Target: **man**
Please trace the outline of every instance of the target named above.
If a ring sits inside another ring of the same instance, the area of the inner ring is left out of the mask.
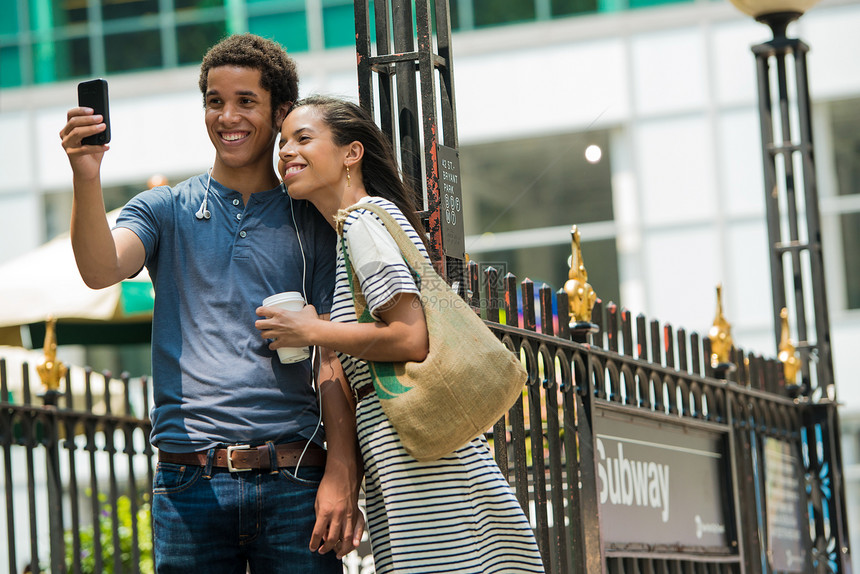
[[[152,503],[157,572],[284,572],[342,572],[340,558],[358,545],[365,523],[356,503],[360,478],[351,395],[335,354],[320,348],[319,401],[311,382],[311,361],[282,364],[255,327],[255,311],[266,296],[285,291],[301,291],[308,302],[327,313],[333,292],[335,236],[310,203],[290,200],[273,169],[273,148],[282,122],[298,92],[295,64],[278,44],[252,35],[233,35],[211,48],[202,61],[199,84],[204,100],[206,128],[216,152],[211,170],[172,187],[162,186],[140,193],[124,208],[113,231],[106,221],[99,172],[107,145],[81,145],[82,138],[105,131],[104,119],[88,108],[73,108],[60,135],[73,171],[74,194],[71,223],[72,243],[78,268],[88,287],[103,288],[136,274],[146,264],[154,284],[152,443],[160,450]],[[320,421],[326,432],[324,451]],[[167,131],[171,118],[161,118]]]

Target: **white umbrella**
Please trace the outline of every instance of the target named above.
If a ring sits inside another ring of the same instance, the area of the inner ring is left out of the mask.
[[[0,344],[21,345],[20,327],[46,321],[50,317],[55,317],[61,327],[64,323],[146,321],[151,319],[154,294],[149,276],[145,269],[136,277],[104,289],[94,290],[87,287],[81,278],[75,262],[69,234],[65,233],[32,251],[0,265]],[[107,215],[112,226],[120,212],[116,209]],[[35,346],[39,346],[42,341],[34,341]]]

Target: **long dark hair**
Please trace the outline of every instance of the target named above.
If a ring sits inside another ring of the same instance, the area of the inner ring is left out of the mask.
[[[425,230],[418,216],[415,192],[403,181],[391,142],[374,121],[368,112],[359,106],[350,102],[329,96],[314,95],[301,99],[294,105],[293,109],[302,106],[312,106],[320,111],[323,120],[332,133],[334,143],[340,147],[355,141],[361,142],[364,147],[364,153],[362,161],[362,177],[368,195],[382,197],[389,200],[397,206],[418,234],[429,252]]]

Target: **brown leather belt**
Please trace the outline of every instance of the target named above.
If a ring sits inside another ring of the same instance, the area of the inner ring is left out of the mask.
[[[226,468],[231,472],[241,472],[254,470],[267,471],[272,470],[270,450],[267,444],[257,446],[241,445],[234,445],[223,448],[216,448],[214,454],[212,462],[212,467]],[[303,442],[293,442],[274,446],[278,468],[295,467],[301,456],[301,466],[325,466],[326,451],[314,443],[310,443],[302,456],[303,451],[307,443]],[[160,450],[158,454],[159,462],[188,465],[203,466],[207,465],[208,451],[202,451],[186,453],[173,453]]]

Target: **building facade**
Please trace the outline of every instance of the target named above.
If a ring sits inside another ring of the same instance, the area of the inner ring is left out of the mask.
[[[739,347],[775,356],[755,68],[750,46],[771,39],[770,31],[723,1],[460,0],[452,3],[453,53],[467,252],[471,258],[560,289],[567,277],[571,224],[579,226],[589,281],[602,299],[690,331],[706,333],[714,318],[716,284],[722,284],[723,308]],[[250,31],[279,40],[299,63],[301,94],[324,93],[357,99],[352,3],[342,0],[12,0],[0,6],[0,128],[4,134],[0,167],[0,262],[24,253],[67,229],[71,202],[71,172],[56,135],[75,101],[77,81],[101,75],[110,82],[113,142],[102,167],[107,209],[121,206],[156,173],[176,182],[207,170],[214,156],[203,125],[202,98],[197,88],[198,63],[204,50],[226,33]],[[860,544],[860,389],[850,358],[860,342],[860,60],[860,2],[825,0],[789,27],[789,35],[809,43],[809,77],[836,384],[843,407],[843,449],[850,530],[855,550]]]

